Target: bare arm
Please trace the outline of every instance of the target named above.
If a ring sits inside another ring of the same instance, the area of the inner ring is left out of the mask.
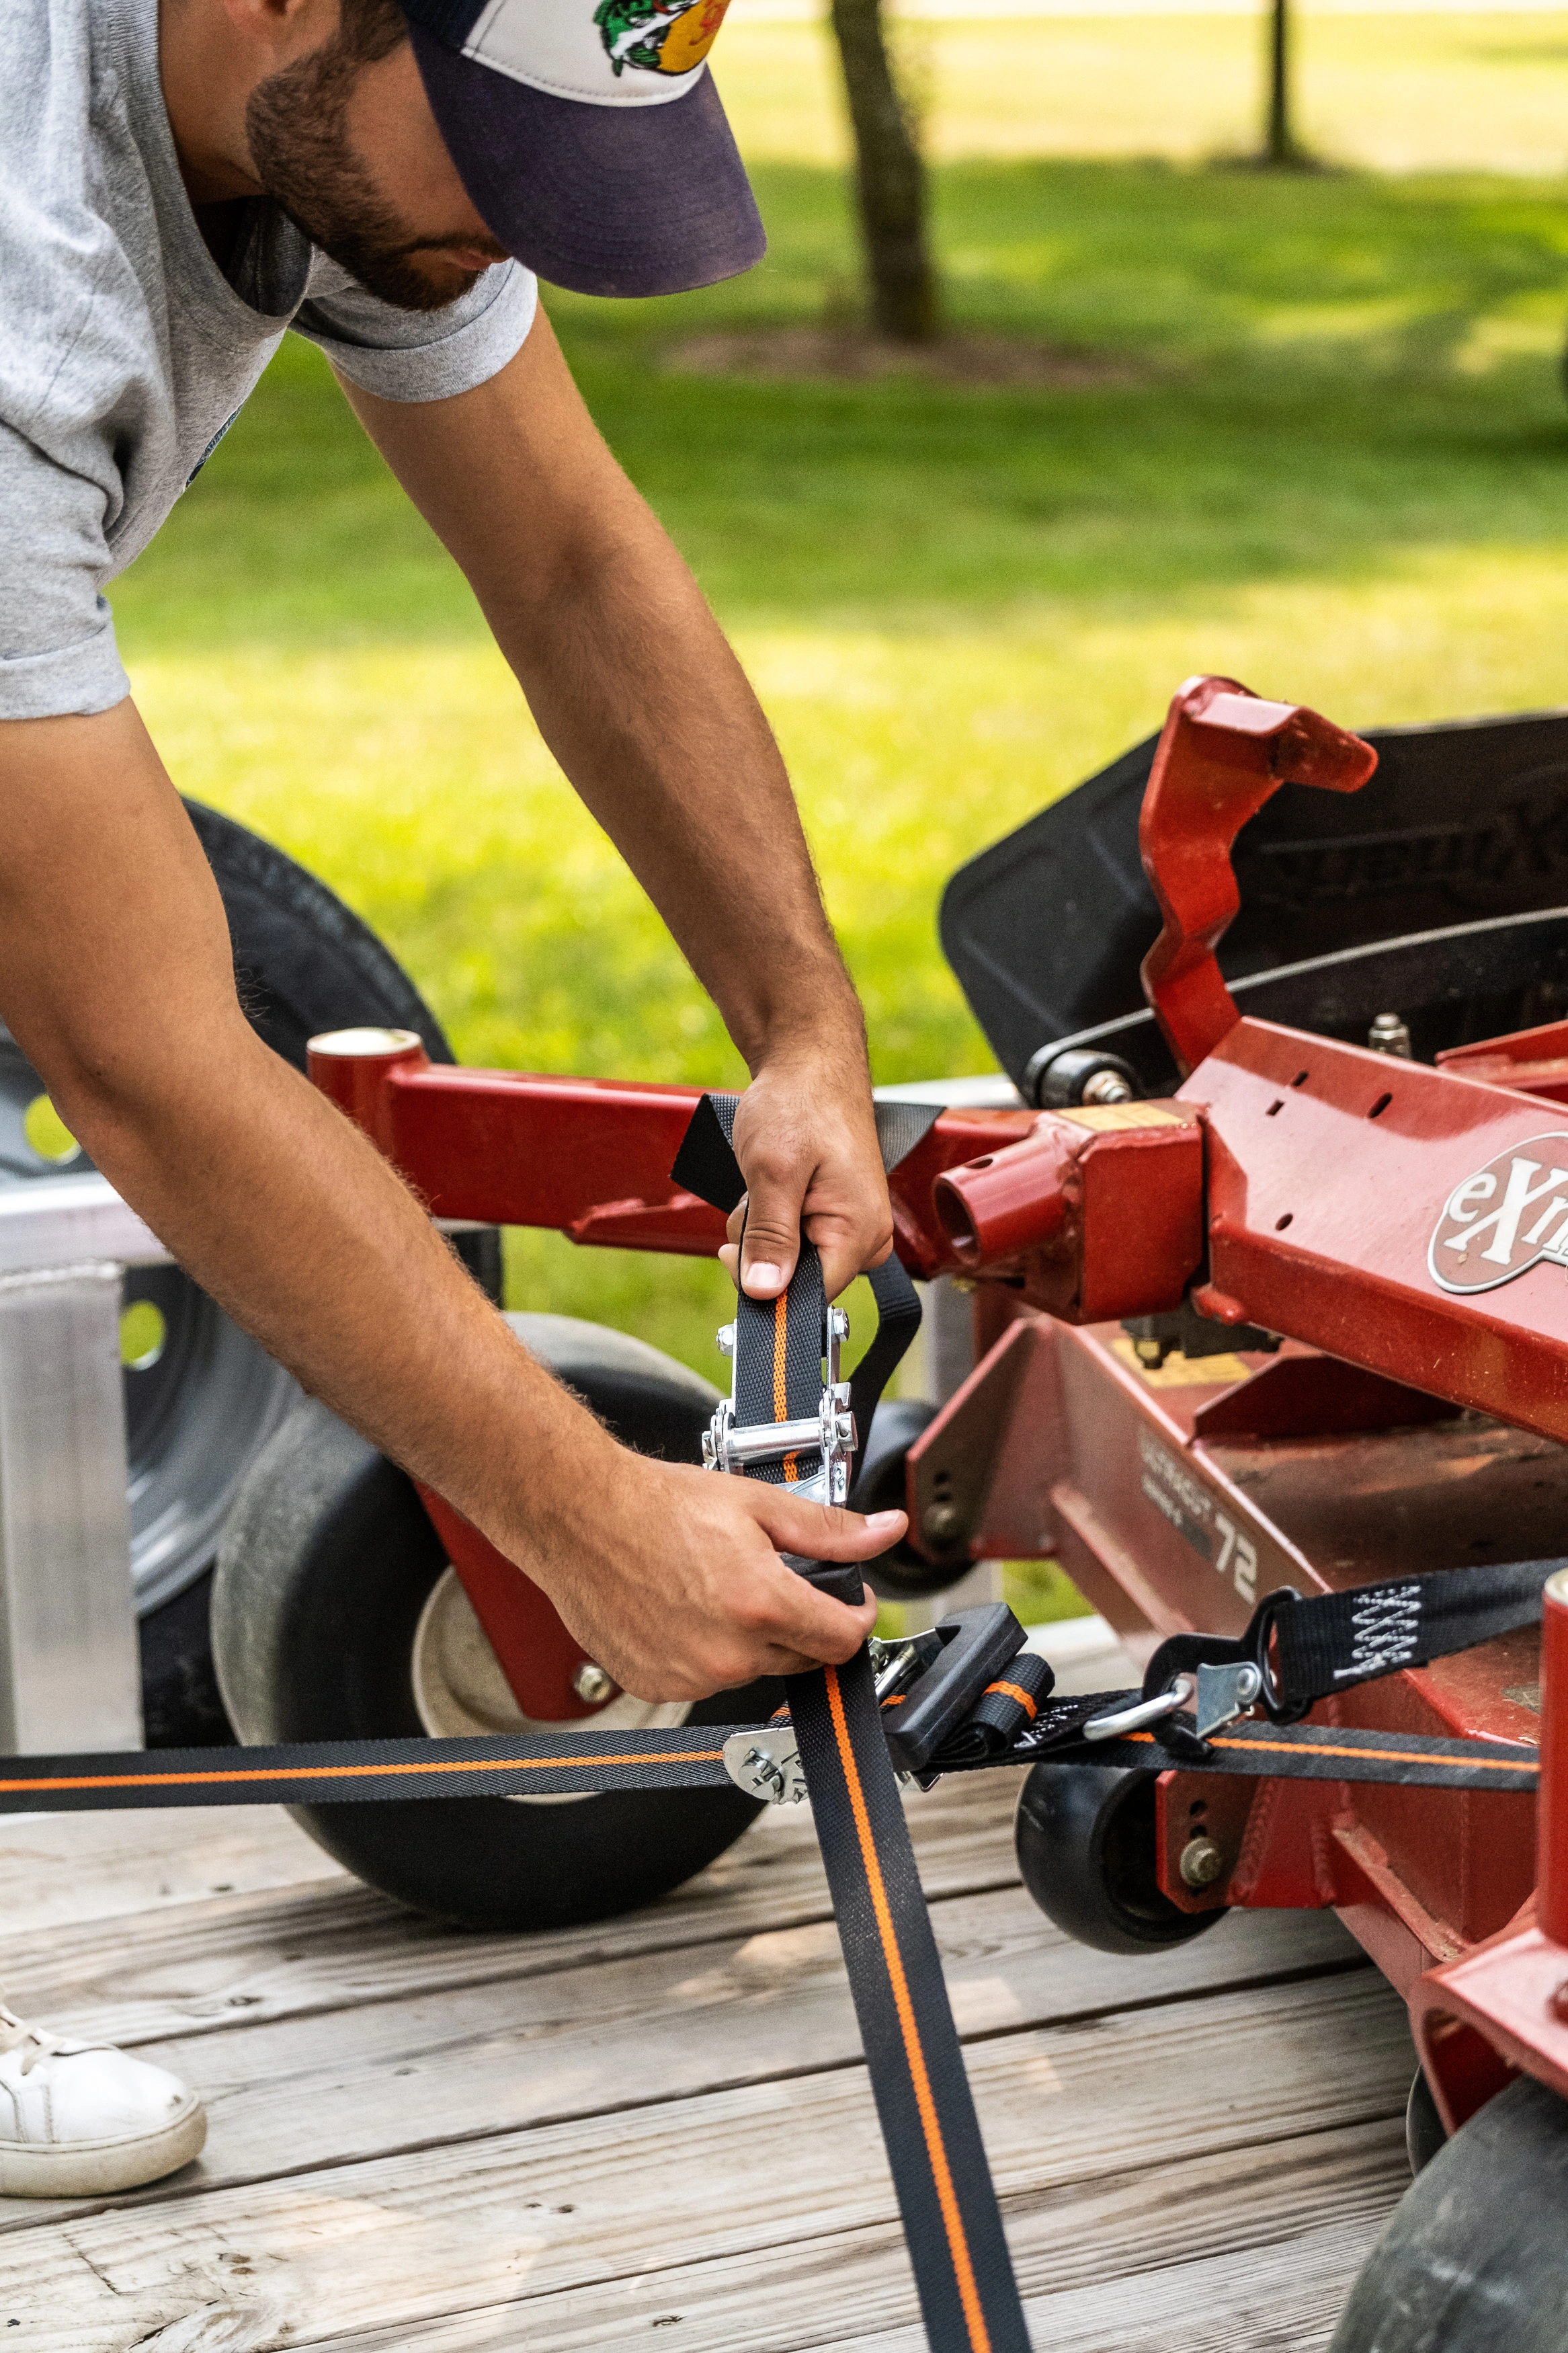
[[[360,418],[464,570],[559,762],[652,897],[722,1015],[754,1078],[736,1123],[736,1146],[751,1190],[746,1240],[747,1290],[763,1296],[788,1280],[801,1221],[823,1252],[830,1295],[891,1246],[891,1217],[876,1144],[861,1013],[828,927],[783,763],[758,703],[683,561],[597,435],[542,313],[517,357],[489,383],[446,402],[405,407],[346,386]]]
[[[0,1012],[98,1166],[197,1279],[310,1388],[397,1461],[429,1482],[544,1587],[589,1654],[639,1695],[679,1698],[854,1651],[873,1614],[831,1603],[781,1567],[773,1546],[841,1558],[868,1556],[897,1532],[788,1498],[779,1490],[641,1460],[623,1449],[529,1356],[460,1268],[398,1177],[349,1123],[255,1038],[238,1009],[224,913],[199,844],[132,704],[99,716],[0,723]]]

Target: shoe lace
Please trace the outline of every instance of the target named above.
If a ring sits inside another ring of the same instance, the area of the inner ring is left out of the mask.
[[[29,2073],[39,2060],[62,2047],[60,2039],[47,2031],[19,2018],[7,2008],[0,2003],[0,2056],[19,2049],[23,2051],[20,2071],[24,2076]]]

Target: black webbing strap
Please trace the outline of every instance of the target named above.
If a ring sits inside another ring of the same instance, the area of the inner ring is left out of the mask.
[[[731,1786],[722,1762],[724,1739],[765,1727],[725,1725],[615,1734],[574,1731],[562,1737],[415,1738],[203,1749],[34,1755],[0,1760],[0,1814],[517,1796]],[[1133,1702],[1136,1692],[1108,1693],[1057,1703],[1028,1698],[1040,1662],[1026,1653],[1006,1673],[1035,1708],[1034,1718],[1010,1738],[999,1736],[992,1715],[1005,1706],[1018,1723],[1027,1713],[1017,1699],[994,1687],[932,1761],[937,1773],[1032,1764],[1044,1757],[1158,1771],[1179,1760],[1183,1770],[1450,1788],[1531,1789],[1537,1782],[1536,1751],[1497,1742],[1388,1734],[1304,1724],[1287,1729],[1244,1722],[1213,1736],[1197,1757],[1174,1758],[1148,1733],[1095,1745],[1081,1738],[1086,1718]],[[861,1787],[877,1787],[876,1776],[861,1770]]]
[[[1222,1775],[1529,1792],[1539,1784],[1539,1756],[1533,1746],[1478,1738],[1400,1734],[1321,1725],[1237,1722],[1199,1742],[1192,1736],[1191,1716],[1169,1719],[1187,1731],[1188,1740],[1174,1753],[1160,1736],[1168,1725],[1109,1741],[1089,1742],[1081,1736],[1084,1722],[1133,1704],[1137,1691],[1087,1695],[1040,1705],[1036,1722],[1003,1751],[994,1750],[984,1763],[1029,1766],[1047,1757],[1054,1761],[1125,1767],[1157,1772],[1171,1768]],[[933,1760],[938,1771],[965,1770],[977,1761],[950,1746]]]
[[[1544,1583],[1565,1561],[1550,1560],[1460,1567],[1294,1602],[1279,1612],[1273,1624],[1278,1651],[1276,1673],[1288,1704],[1326,1698],[1352,1685],[1465,1650],[1541,1620]]]
[[[1297,1721],[1313,1704],[1362,1683],[1467,1650],[1541,1621],[1544,1583],[1568,1561],[1552,1559],[1458,1567],[1304,1599],[1288,1587],[1264,1598],[1240,1638],[1177,1634],[1162,1642],[1149,1662],[1142,1690],[1149,1698],[1167,1689],[1177,1675],[1201,1665],[1252,1662],[1263,1676],[1262,1704],[1276,1725]]]
[[[933,2353],[1028,2353],[1028,2337],[893,1767],[883,1737],[868,1654],[863,1647],[849,1663],[790,1678],[789,1704],[927,2333]],[[739,1302],[734,1358],[737,1424],[789,1420],[816,1413],[822,1398],[826,1302],[817,1251],[803,1237],[798,1268],[776,1303]],[[708,1098],[672,1173],[680,1184],[730,1210],[741,1198],[740,1172],[729,1145],[733,1107]],[[913,1286],[896,1259],[889,1259],[879,1291],[900,1320],[860,1388],[868,1421],[878,1393],[920,1323]],[[814,1453],[798,1465],[763,1466],[763,1475],[811,1477],[820,1459]],[[923,1129],[892,1140],[910,1149]]]
[[[0,1759],[0,1813],[91,1810],[176,1806],[332,1803],[358,1800],[519,1796],[729,1785],[721,1746],[731,1726],[702,1725],[651,1733],[572,1732],[564,1736],[405,1738],[145,1752],[26,1756]]]
[[[1028,2353],[1029,2339],[900,1793],[881,1733],[868,1653],[863,1649],[847,1666],[790,1678],[786,1687],[865,2052],[932,2353]]]

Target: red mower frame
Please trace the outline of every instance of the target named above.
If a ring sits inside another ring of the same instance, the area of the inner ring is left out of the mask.
[[[1214,953],[1239,902],[1229,852],[1238,829],[1282,782],[1353,792],[1376,765],[1371,748],[1312,713],[1214,679],[1191,681],[1173,702],[1144,801],[1140,843],[1164,924],[1143,965],[1144,987],[1183,1075],[1174,1096],[1044,1112],[946,1109],[891,1178],[897,1252],[917,1278],[955,1274],[973,1285],[977,1366],[909,1453],[911,1540],[935,1561],[1058,1556],[1090,1601],[1134,1644],[1188,1630],[1240,1634],[1258,1597],[1285,1583],[1310,1596],[1476,1559],[1552,1558],[1568,1548],[1568,1135],[1550,1107],[1568,1100],[1568,1023],[1457,1050],[1433,1068],[1238,1016]],[[1318,1722],[1542,1746],[1540,1809],[1529,1796],[1161,1773],[1157,1813],[1159,1883],[1181,1909],[1332,1905],[1405,1998],[1445,2125],[1452,2131],[1519,2070],[1568,2095],[1568,1606],[1547,1596],[1543,1639],[1522,1633],[1361,1685],[1313,1711]],[[698,1091],[434,1066],[405,1033],[347,1031],[312,1045],[311,1075],[446,1219],[553,1227],[583,1243],[711,1255],[723,1220],[668,1176]],[[544,1596],[434,1493],[425,1501],[525,1715],[558,1724],[597,1713],[573,1687],[582,1656]],[[1186,1311],[1183,1349],[1130,1335],[1122,1322]]]

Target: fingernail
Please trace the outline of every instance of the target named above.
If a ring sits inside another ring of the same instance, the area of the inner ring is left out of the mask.
[[[904,1515],[900,1511],[882,1511],[868,1515],[865,1524],[868,1532],[878,1535],[892,1534],[903,1521]]]
[[[775,1294],[784,1287],[782,1271],[776,1264],[764,1261],[755,1261],[745,1271],[744,1286],[752,1296],[768,1296]]]

